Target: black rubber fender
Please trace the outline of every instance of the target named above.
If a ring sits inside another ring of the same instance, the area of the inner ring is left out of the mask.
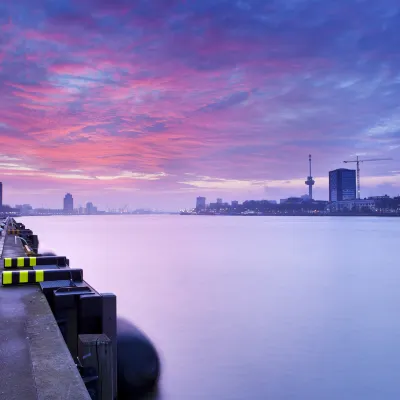
[[[161,369],[159,356],[156,349],[148,337],[128,320],[119,317],[117,320],[117,382],[118,400],[123,399],[132,399],[134,395],[139,395],[155,389],[157,385],[160,375],[160,369]]]

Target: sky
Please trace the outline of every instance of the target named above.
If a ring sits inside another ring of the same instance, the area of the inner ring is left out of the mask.
[[[194,206],[196,196],[206,196],[209,202],[220,196],[225,200],[277,199],[307,194],[308,154],[313,155],[314,198],[328,199],[328,170],[356,166],[342,162],[356,158],[388,158],[392,160],[361,164],[361,196],[385,194],[398,195],[400,190],[400,6],[396,0],[15,0],[3,0],[0,6],[0,179],[3,183],[5,204],[30,203],[34,206],[61,208],[65,192],[73,193],[76,206],[91,201],[101,208],[128,206],[132,208],[146,207],[173,210]]]

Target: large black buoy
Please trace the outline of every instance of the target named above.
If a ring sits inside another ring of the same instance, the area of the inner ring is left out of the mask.
[[[152,390],[156,387],[160,374],[160,361],[156,349],[149,339],[136,327],[126,319],[117,318],[117,381],[118,399],[131,399],[133,395],[137,395],[145,393]]]

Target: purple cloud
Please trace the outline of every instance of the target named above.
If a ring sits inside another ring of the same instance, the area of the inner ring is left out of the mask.
[[[51,190],[45,197],[55,204],[67,186],[103,206],[118,201],[121,193],[138,206],[159,204],[161,197],[153,193],[163,193],[162,203],[172,208],[184,206],[198,193],[242,199],[251,196],[263,198],[267,186],[269,195],[277,197],[304,193],[308,153],[315,155],[316,194],[326,199],[326,176],[329,169],[342,166],[342,161],[355,155],[393,157],[394,162],[363,166],[365,195],[379,192],[376,177],[381,179],[381,187],[396,195],[400,186],[398,157],[400,153],[399,77],[400,57],[396,49],[400,30],[400,9],[394,0],[371,1],[341,0],[329,3],[320,1],[210,0],[195,1],[173,0],[159,2],[118,0],[40,1],[17,0],[0,5],[0,137],[3,157],[17,158],[15,162],[0,162],[5,187],[13,185],[8,202],[18,202],[23,187]]]

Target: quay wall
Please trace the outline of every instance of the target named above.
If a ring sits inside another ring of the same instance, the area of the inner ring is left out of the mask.
[[[0,285],[0,372],[3,384],[0,385],[0,399],[15,400],[54,400],[58,399],[73,400],[81,399],[86,400],[91,399],[79,372],[73,360],[48,303],[44,295],[37,285],[29,285],[17,287],[8,287]],[[25,257],[25,251],[20,241],[3,230],[0,239],[0,272],[4,272],[4,258]]]

